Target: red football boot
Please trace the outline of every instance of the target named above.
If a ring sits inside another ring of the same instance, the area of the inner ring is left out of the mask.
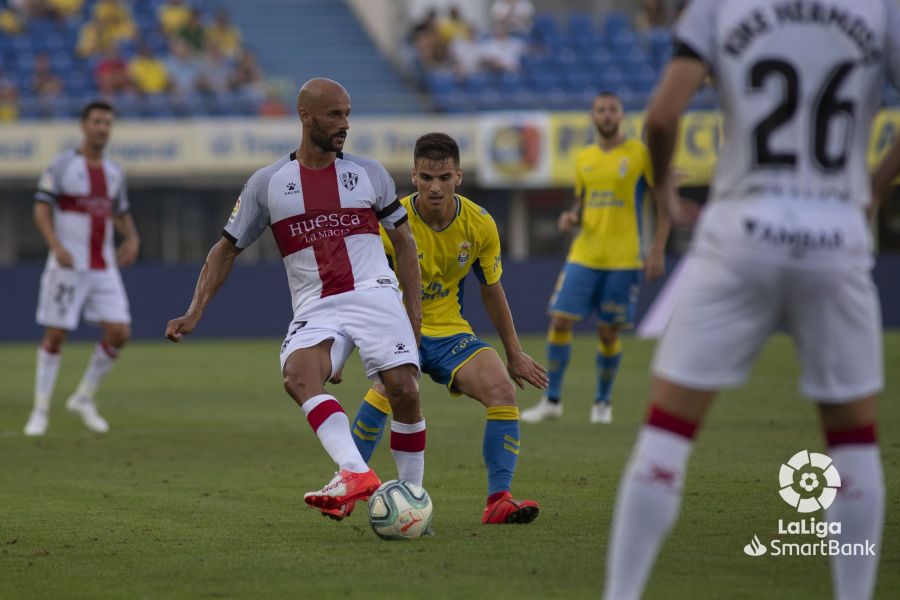
[[[487,505],[484,511],[482,519],[482,524],[529,524],[537,518],[540,508],[537,502],[530,500],[517,500],[512,498],[510,492],[504,491],[494,495],[494,500]]]

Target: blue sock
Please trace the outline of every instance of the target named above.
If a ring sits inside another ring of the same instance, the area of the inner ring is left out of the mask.
[[[546,395],[551,402],[556,403],[560,402],[564,374],[568,363],[571,351],[572,331],[557,332],[551,329],[548,335],[547,352],[548,374],[549,382]]]
[[[390,412],[390,406],[386,397],[378,393],[373,389],[369,389],[356,416],[352,422],[352,429],[353,439],[363,459],[368,463],[384,432]]]
[[[519,412],[516,406],[496,406],[487,408],[487,418],[484,435],[483,446],[483,455],[488,477],[488,496],[490,497],[497,493],[510,490],[512,480],[519,452]]]
[[[618,338],[613,344],[607,346],[601,343],[598,347],[596,356],[597,372],[597,389],[595,398],[595,402],[600,403],[611,403],[611,392],[613,385],[622,356],[622,346],[621,342]]]

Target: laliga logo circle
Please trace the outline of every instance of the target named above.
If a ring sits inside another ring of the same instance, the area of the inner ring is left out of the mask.
[[[830,457],[824,454],[802,450],[791,457],[787,464],[782,464],[779,473],[780,495],[784,501],[802,513],[808,513],[827,508],[832,504],[841,485],[841,478]]]

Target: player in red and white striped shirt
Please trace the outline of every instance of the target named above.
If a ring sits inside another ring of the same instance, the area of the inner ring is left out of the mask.
[[[360,455],[351,436],[348,419],[335,397],[325,392],[324,382],[339,380],[341,368],[353,349],[358,347],[367,377],[383,382],[398,426],[391,434],[399,478],[421,485],[424,469],[425,423],[420,412],[418,390],[418,341],[421,322],[421,301],[418,293],[401,296],[397,279],[408,291],[422,288],[416,249],[403,207],[397,199],[394,183],[379,162],[342,153],[349,124],[350,100],[345,88],[328,79],[311,79],[301,88],[297,106],[303,129],[299,150],[254,173],[245,186],[219,242],[214,245],[201,272],[191,305],[185,315],[169,322],[165,335],[175,343],[194,330],[210,300],[227,278],[236,256],[270,228],[282,254],[292,295],[294,316],[280,352],[285,391],[302,407],[308,421],[340,472],[324,489],[304,495],[308,505],[331,511],[353,500],[367,498],[381,483]],[[379,233],[379,223],[385,227],[397,253],[396,276],[387,263]]]
[[[60,153],[40,178],[35,196],[34,219],[50,250],[41,282],[36,320],[46,331],[38,353],[34,408],[25,428],[25,435],[43,435],[47,429],[49,406],[61,359],[61,349],[69,331],[76,329],[81,316],[103,328],[103,336],[76,391],[67,402],[67,409],[81,415],[87,427],[98,432],[108,431],[108,424],[97,412],[94,397],[97,389],[130,336],[130,314],[128,301],[118,268],[132,264],[138,256],[140,241],[130,214],[124,173],[118,165],[102,156],[111,132],[114,114],[112,106],[104,102],[92,102],[83,109],[81,121],[84,138],[80,147]],[[113,228],[124,238],[117,251],[114,246]]]

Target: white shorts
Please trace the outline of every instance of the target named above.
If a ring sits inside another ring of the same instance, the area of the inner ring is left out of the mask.
[[[395,288],[386,286],[351,291],[312,301],[301,308],[295,315],[281,348],[280,356],[282,372],[287,359],[295,350],[311,347],[327,339],[334,340],[331,350],[332,376],[341,369],[354,348],[358,348],[366,376],[371,379],[378,380],[378,373],[403,364],[411,364],[419,368],[419,356],[414,334],[402,302],[400,291]]]
[[[744,382],[761,348],[770,335],[782,326],[792,337],[802,369],[800,387],[804,394],[819,402],[838,403],[854,401],[880,391],[883,387],[883,366],[880,306],[877,291],[867,268],[849,265],[826,269],[807,269],[718,255],[703,251],[689,254],[678,288],[678,295],[672,317],[656,350],[653,368],[654,374],[674,383],[695,389],[710,390],[737,386]]]
[[[104,322],[129,324],[131,320],[128,300],[119,271],[114,269],[83,271],[48,265],[42,273],[36,317],[37,323],[42,326],[70,330],[75,330],[83,313],[85,320],[94,323]]]

